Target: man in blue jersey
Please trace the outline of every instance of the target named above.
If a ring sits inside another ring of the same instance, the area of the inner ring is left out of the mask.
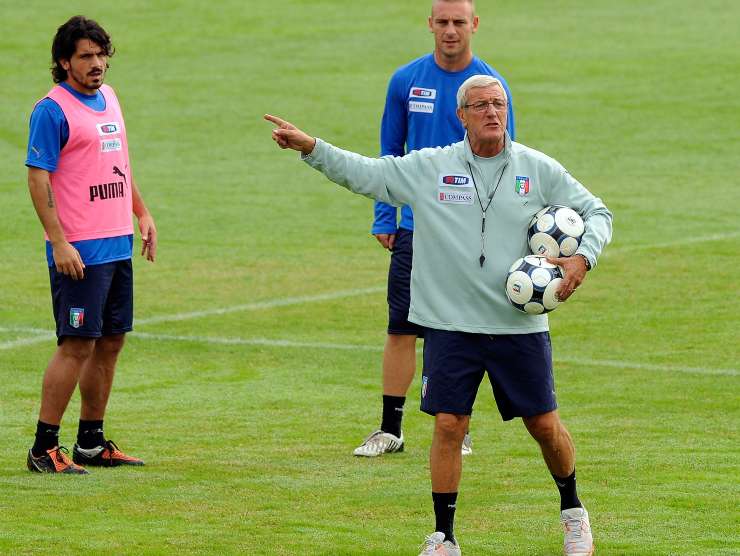
[[[142,460],[125,454],[103,434],[103,420],[113,381],[117,359],[125,341],[125,334],[132,329],[133,297],[132,247],[133,243],[132,211],[137,217],[143,243],[141,254],[154,262],[158,232],[130,171],[125,126],[115,91],[103,83],[113,49],[108,33],[94,21],[77,15],[59,27],[52,45],[52,75],[56,86],[37,103],[31,115],[27,159],[29,189],[33,204],[47,237],[46,248],[58,345],[44,375],[35,441],[26,458],[29,471],[43,473],[88,474],[84,466],[144,465]],[[81,396],[80,420],[72,461],[58,439],[61,419],[77,385]]]
[[[470,76],[484,74],[496,77],[502,83],[508,97],[507,130],[511,139],[515,138],[514,117],[510,89],[499,72],[472,54],[471,40],[479,25],[472,0],[434,0],[428,26],[435,38],[435,52],[421,57],[398,69],[390,79],[381,127],[381,156],[402,156],[408,152],[428,147],[445,146],[462,140],[465,131],[456,114],[456,95],[459,87]],[[401,425],[406,396],[416,370],[416,339],[424,333],[419,326],[408,321],[414,224],[411,207],[403,206],[399,223],[396,207],[376,201],[372,232],[382,246],[391,252],[387,296],[389,311],[388,333],[383,356],[383,401],[381,427],[369,435],[353,453],[357,456],[372,457],[403,451],[404,441]],[[471,453],[470,435],[466,434],[462,454]]]

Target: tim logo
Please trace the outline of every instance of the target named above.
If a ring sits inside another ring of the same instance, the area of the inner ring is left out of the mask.
[[[426,100],[432,100],[436,98],[436,89],[430,89],[419,87],[412,87],[410,91],[409,96],[410,97],[422,98]]]
[[[512,286],[512,288],[513,292],[517,294],[521,293],[521,285],[518,283],[514,283]]]
[[[446,185],[459,186],[469,185],[470,178],[466,176],[451,175],[447,175],[442,177],[442,183]]]
[[[103,136],[105,135],[109,135],[113,134],[120,133],[121,127],[118,122],[107,122],[109,123],[96,124],[99,135]]]

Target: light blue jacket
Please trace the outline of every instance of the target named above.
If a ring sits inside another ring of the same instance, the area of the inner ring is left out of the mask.
[[[354,192],[395,206],[410,205],[415,216],[409,321],[430,328],[488,334],[511,334],[541,332],[549,329],[547,315],[529,315],[515,309],[508,303],[505,293],[505,281],[511,263],[528,253],[527,229],[532,216],[545,206],[557,204],[571,207],[583,217],[586,231],[577,252],[586,256],[594,269],[603,247],[611,240],[612,215],[601,200],[593,195],[555,160],[540,152],[510,140],[507,135],[504,151],[483,163],[473,153],[467,139],[443,148],[427,148],[399,157],[368,158],[333,146],[317,138],[313,153],[303,158],[310,165],[338,184]],[[486,213],[485,249],[486,261],[480,266],[482,213],[476,186],[484,208],[501,174],[500,184]]]
[[[511,91],[505,79],[493,68],[475,55],[468,66],[462,70],[451,72],[443,69],[437,65],[433,53],[429,53],[396,70],[389,82],[380,133],[381,156],[402,156],[408,152],[429,147],[445,146],[459,141],[465,136],[465,130],[457,115],[457,91],[463,82],[474,75],[490,75],[500,80],[508,98],[507,131],[515,141],[514,105]],[[374,219],[371,234],[396,234],[398,228],[414,230],[413,213],[408,206],[401,207],[401,221],[397,223],[397,208],[377,201],[374,208]]]

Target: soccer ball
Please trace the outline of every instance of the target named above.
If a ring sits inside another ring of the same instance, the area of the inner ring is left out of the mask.
[[[563,277],[560,267],[547,262],[544,256],[528,255],[515,261],[510,268],[506,282],[506,294],[510,303],[519,310],[533,315],[546,313],[555,309],[560,303],[555,293],[559,287]]]
[[[552,205],[541,210],[531,219],[528,231],[528,241],[532,254],[553,257],[568,257],[575,254],[584,232],[584,223],[579,214],[570,208],[558,205]]]

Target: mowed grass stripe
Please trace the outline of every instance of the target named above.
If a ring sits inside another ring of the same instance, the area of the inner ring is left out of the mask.
[[[311,303],[359,296],[385,291],[385,286],[377,286],[357,289],[337,291],[307,296],[289,297],[231,306],[204,310],[157,316],[141,319],[136,319],[135,325],[143,325],[179,321],[238,312],[260,310],[307,303]]]
[[[211,344],[234,345],[262,346],[275,347],[305,348],[325,350],[339,350],[360,351],[383,352],[383,345],[375,345],[347,344],[319,342],[300,342],[289,340],[257,338],[223,337],[193,336],[139,332],[133,332],[133,336],[143,339],[163,341],[207,343]]]
[[[135,320],[135,325],[143,325],[181,321],[211,316],[247,311],[261,310],[305,303],[311,303],[352,297],[381,292],[385,290],[385,286],[377,286],[350,290],[344,290],[308,296],[288,297],[218,308],[157,316]],[[649,244],[637,244],[618,247],[607,247],[602,257],[635,251],[678,247],[697,243],[723,241],[740,236],[740,232],[685,238],[679,241]],[[0,332],[27,332],[35,335],[33,337],[0,343],[0,350],[9,349],[19,346],[29,345],[43,341],[49,337],[46,330],[19,326],[21,327],[0,327]]]
[[[551,319],[562,413],[577,443],[579,491],[591,514],[599,554],[701,556],[740,553],[736,504],[739,483],[737,377],[669,371],[668,367],[737,370],[738,299],[736,284],[739,190],[731,185],[740,160],[736,155],[738,99],[733,87],[740,2],[594,2],[478,2],[482,25],[474,40],[474,51],[505,75],[514,93],[519,141],[555,157],[615,212],[615,239],[580,295]],[[42,0],[4,6],[9,33],[0,40],[5,109],[0,115],[0,201],[7,216],[0,224],[0,327],[27,329],[0,331],[0,343],[26,341],[46,330],[46,340],[0,352],[0,441],[0,553],[230,554],[383,556],[413,553],[434,524],[427,461],[433,420],[415,410],[421,379],[417,371],[405,419],[406,451],[396,456],[361,462],[350,454],[380,418],[380,365],[386,318],[385,293],[142,325],[140,319],[121,358],[105,427],[113,439],[149,464],[141,470],[97,470],[83,481],[34,476],[24,470],[24,454],[32,442],[43,370],[54,347],[39,223],[29,200],[23,156],[31,107],[49,88],[49,47],[53,31],[71,14],[69,4]],[[112,35],[117,50],[108,79],[123,101],[134,172],[163,240],[156,266],[136,259],[136,316],[150,318],[384,284],[389,257],[369,235],[373,203],[340,189],[273,144],[261,114],[273,112],[341,147],[375,156],[388,78],[394,69],[431,49],[426,10],[417,3],[279,2],[144,2],[95,4],[85,0],[74,10],[98,19]],[[521,422],[501,423],[493,396],[480,393],[473,418],[474,456],[465,462],[456,530],[466,555],[510,556],[562,554],[556,488]],[[319,343],[323,348],[212,343],[143,338],[141,333]],[[73,444],[79,415],[78,392],[64,417],[61,440]]]
[[[134,321],[136,325],[144,325],[187,320],[238,312],[260,310],[310,303],[353,297],[385,291],[385,287],[378,286],[358,289],[338,291],[308,296],[291,297],[280,299],[267,300],[253,303],[189,312],[158,316]],[[0,327],[0,332],[7,332],[14,333],[23,332],[33,334],[33,336],[0,343],[0,351],[43,342],[55,336],[47,330],[20,326],[22,327]]]
[[[224,337],[180,335],[139,332],[130,333],[131,337],[147,340],[216,344],[317,349],[324,350],[337,350],[383,352],[383,345],[348,344],[320,342],[299,342],[290,340],[258,338]],[[740,375],[740,370],[732,368],[718,368],[663,365],[626,361],[556,356],[554,360],[558,362],[575,364],[585,366],[592,366],[629,369],[644,371],[677,372],[695,374],[726,376],[736,376]],[[27,328],[15,328],[1,327],[0,332],[35,331],[36,336],[0,343],[0,350],[30,345],[53,339],[55,334],[40,330]]]
[[[704,243],[722,241],[740,237],[740,231],[735,232],[721,233],[708,235],[704,236],[686,237],[679,240],[649,244],[636,244],[612,247],[607,246],[602,255],[602,257],[637,251],[658,249],[679,247],[685,245],[690,245],[698,243]]]
[[[48,341],[54,339],[55,334],[50,332],[45,332],[45,333],[30,337],[26,337],[8,341],[0,342],[0,351],[5,350],[28,346]]]
[[[0,351],[36,344],[53,339],[55,335],[52,331],[43,329],[28,327],[0,327],[0,333],[5,334],[11,334],[17,336],[24,335],[15,339],[0,342]]]
[[[339,350],[383,352],[383,345],[346,344],[318,342],[298,342],[289,340],[257,338],[195,336],[134,332],[132,336],[143,339],[182,342],[188,342],[231,345],[268,346],[273,347],[305,348],[327,350]],[[725,368],[691,367],[685,366],[663,365],[623,361],[555,356],[554,360],[558,362],[575,364],[583,366],[594,366],[618,368],[626,368],[635,370],[673,372],[696,374],[736,376],[740,373],[739,369]],[[417,349],[417,353],[421,353],[422,349]]]

